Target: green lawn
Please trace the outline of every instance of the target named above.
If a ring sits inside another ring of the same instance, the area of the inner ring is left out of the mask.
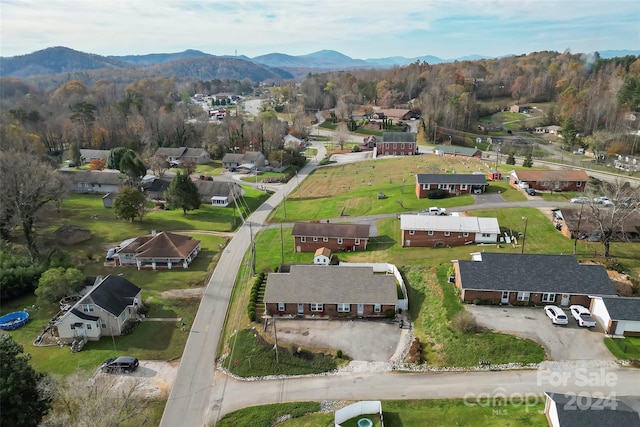
[[[402,400],[382,402],[385,427],[433,426],[438,427],[460,426],[471,427],[510,427],[519,426],[546,427],[548,423],[544,414],[544,397],[531,397],[526,402],[514,398],[514,403],[499,399],[494,402],[483,399]],[[271,427],[277,418],[291,412],[292,418],[277,425],[284,427],[332,427],[334,423],[334,413],[311,413],[303,416],[303,411],[318,411],[311,406],[315,402],[306,402],[297,404],[283,404],[265,405],[247,408],[228,414],[215,425],[225,427],[250,425],[261,427]],[[350,426],[361,417],[357,417],[341,425]],[[301,405],[291,407],[286,405]]]
[[[640,360],[640,337],[627,337],[623,338],[605,338],[605,344],[612,354],[619,359],[633,359]]]
[[[216,160],[205,164],[200,164],[196,166],[195,173],[198,174],[212,176],[217,176],[221,174],[225,169],[222,165],[222,160]]]

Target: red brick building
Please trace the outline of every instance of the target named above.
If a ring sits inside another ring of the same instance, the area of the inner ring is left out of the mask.
[[[500,229],[496,218],[489,218],[458,216],[404,215],[400,215],[400,225],[402,233],[402,247],[438,247],[460,245],[472,243],[496,243],[500,234]]]
[[[390,274],[374,274],[373,267],[359,266],[350,266],[292,265],[289,272],[269,273],[266,284],[264,299],[266,314],[272,316],[304,317],[309,316],[325,318],[384,317],[387,310],[395,311],[398,301],[395,276]]]
[[[418,152],[415,133],[407,132],[385,132],[383,135],[382,141],[376,143],[376,154],[380,156],[390,155],[393,156],[409,156],[416,155]]]
[[[445,191],[451,196],[474,193],[482,193],[486,191],[487,183],[484,174],[416,174],[416,195],[418,199],[426,198],[429,190],[436,189],[440,189]]]
[[[293,225],[292,235],[294,238],[294,252],[313,252],[322,247],[329,249],[334,252],[341,251],[348,251],[365,250],[369,239],[369,232],[370,226],[366,224],[338,224],[314,222],[298,222]]]
[[[604,266],[596,265],[579,264],[575,257],[567,255],[517,254],[481,252],[472,254],[472,260],[453,260],[455,271],[455,284],[460,290],[462,302],[473,303],[475,299],[495,304],[529,304],[542,305],[553,304],[561,306],[576,304],[590,306],[590,295],[608,295],[615,296],[616,292]]]
[[[587,173],[583,170],[520,170],[518,171],[512,171],[510,175],[510,185],[515,188],[520,188],[519,184],[526,183],[531,188],[541,191],[561,191],[584,192],[589,179]]]

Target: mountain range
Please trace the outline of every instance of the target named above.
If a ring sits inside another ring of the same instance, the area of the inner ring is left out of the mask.
[[[370,68],[388,68],[407,65],[419,61],[434,64],[448,62],[486,59],[491,57],[476,55],[445,59],[429,55],[408,58],[400,56],[364,59],[355,59],[334,50],[323,50],[305,55],[294,56],[281,53],[272,53],[251,58],[244,56],[219,56],[208,54],[198,50],[187,50],[175,53],[157,53],[144,55],[104,56],[77,51],[66,47],[52,47],[25,55],[9,57],[0,57],[0,77],[11,77],[24,78],[34,76],[97,70],[131,69],[134,74],[159,74],[203,79],[222,78],[236,79],[247,78],[257,81],[289,79],[306,75],[308,72]],[[610,50],[598,52],[602,58],[609,58],[630,55],[640,55],[640,50]]]

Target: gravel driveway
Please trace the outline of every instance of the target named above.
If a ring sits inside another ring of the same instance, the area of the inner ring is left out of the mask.
[[[593,329],[579,328],[567,309],[563,309],[569,318],[569,324],[565,326],[557,326],[552,324],[542,308],[506,307],[465,305],[466,309],[473,314],[480,325],[496,331],[508,333],[531,339],[543,345],[549,358],[556,360],[611,360],[615,359],[604,344],[602,331],[597,327]]]

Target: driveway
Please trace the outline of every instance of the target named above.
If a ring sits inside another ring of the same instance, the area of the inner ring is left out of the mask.
[[[465,305],[466,309],[473,314],[480,325],[496,331],[508,333],[531,339],[543,345],[549,358],[556,360],[616,360],[605,346],[603,340],[603,333],[597,327],[591,330],[578,327],[568,309],[563,309],[569,318],[569,324],[565,326],[554,326],[541,308],[507,307]]]
[[[402,331],[397,323],[393,323],[387,320],[314,320],[276,319],[278,343],[294,343],[306,347],[340,349],[353,360],[376,362],[387,362],[393,356],[400,341]],[[266,332],[273,336],[273,329],[271,324]]]

